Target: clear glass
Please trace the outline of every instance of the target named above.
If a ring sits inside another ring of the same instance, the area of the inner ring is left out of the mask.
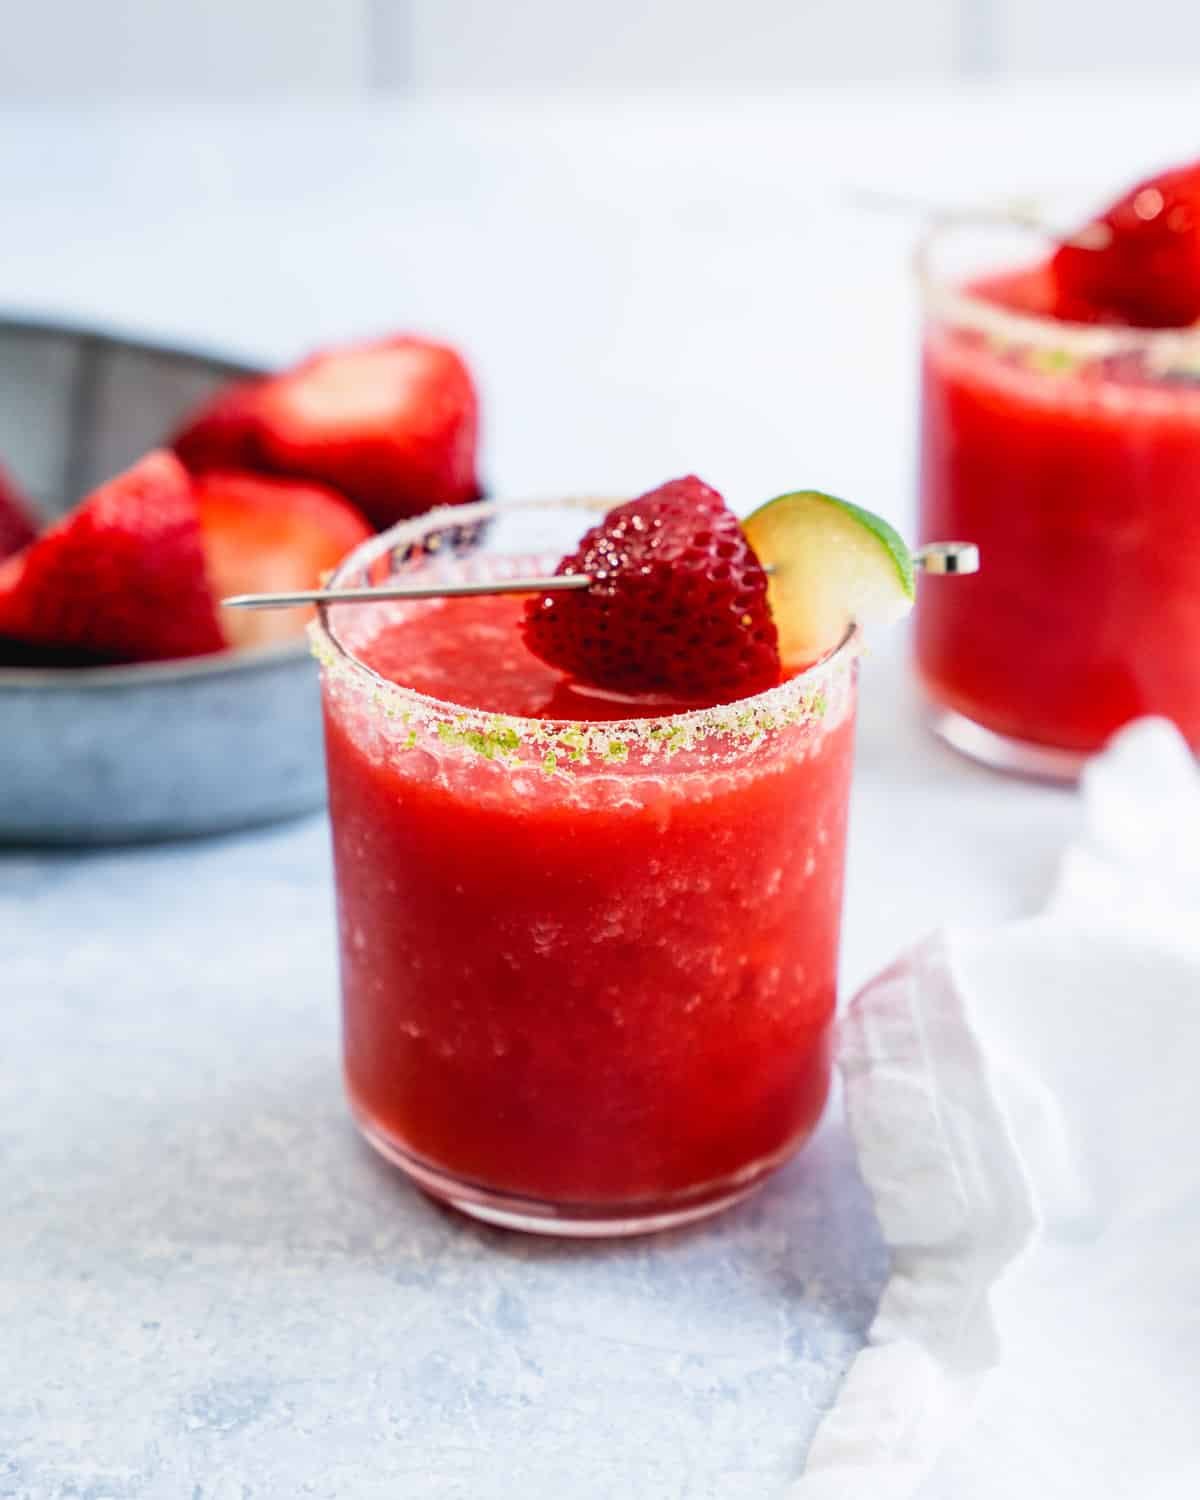
[[[311,631],[322,674],[340,933],[346,1079],[352,1109],[366,1139],[434,1196],[487,1221],[540,1232],[592,1235],[652,1230],[711,1213],[749,1192],[812,1132],[828,1092],[855,702],[856,637],[806,673],[749,700],[665,717],[577,722],[517,718],[427,697],[379,678],[355,654],[379,626],[382,605],[326,607]],[[336,583],[516,576],[552,569],[604,503],[583,500],[503,506],[485,502],[408,522],[359,549],[338,571]]]
[[[1053,242],[1026,229],[960,223],[935,230],[918,256],[924,303],[920,461],[921,537],[966,536],[980,545],[982,567],[951,589],[923,591],[917,603],[915,663],[935,730],[955,747],[998,768],[1059,780],[1073,780],[1084,760],[1125,722],[1146,713],[1174,719],[1195,748],[1200,741],[1200,331],[1156,331],[1071,324],[1032,312],[1012,312],[972,292],[983,278],[1023,272],[1029,303],[1037,306],[1037,267],[1051,252]],[[1079,222],[1063,209],[1053,222]]]

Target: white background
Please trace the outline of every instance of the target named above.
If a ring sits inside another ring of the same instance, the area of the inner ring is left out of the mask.
[[[1072,75],[1123,72],[1185,74],[1200,67],[1200,7],[1191,0],[877,0],[486,0],[104,0],[2,0],[0,101],[193,96],[254,93],[401,94],[446,89],[801,87],[813,81]]]

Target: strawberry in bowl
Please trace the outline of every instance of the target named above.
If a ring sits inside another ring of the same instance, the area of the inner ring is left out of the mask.
[[[219,599],[234,589],[312,587],[372,529],[350,500],[318,482],[209,468],[196,476],[159,444],[201,397],[233,382],[256,382],[263,374],[225,359],[60,324],[0,321],[0,381],[48,412],[66,412],[83,371],[106,395],[90,422],[29,433],[15,420],[4,429],[4,458],[37,502],[37,511],[10,484],[0,503],[0,841],[94,843],[203,834],[296,815],[321,806],[324,788],[314,668],[303,637],[309,610],[250,618],[220,607]]]
[[[0,637],[24,646],[108,662],[147,662],[194,657],[295,635],[304,623],[293,610],[264,624],[235,615],[227,622],[220,617],[218,598],[243,588],[312,586],[370,531],[363,520],[341,497],[315,487],[218,472],[194,481],[174,455],[159,449],[101,487],[66,516],[0,566]]]
[[[472,376],[459,354],[447,346],[412,336],[396,336],[319,352],[280,374],[236,383],[216,395],[176,432],[172,445],[185,464],[194,471],[241,469],[303,480],[334,487],[356,504],[378,529],[436,506],[460,504],[478,497],[477,456],[478,400]]]

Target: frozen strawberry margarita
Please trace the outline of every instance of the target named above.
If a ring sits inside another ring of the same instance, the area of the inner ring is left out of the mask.
[[[1002,767],[1067,777],[1122,724],[1141,714],[1165,714],[1200,749],[1200,318],[1200,166],[1142,182],[1041,265],[954,281],[927,260],[921,439],[921,522],[924,536],[965,534],[980,544],[984,565],[977,578],[922,596],[917,613],[916,662],[939,732],[965,750]]]
[[[523,576],[553,570],[590,576],[588,591],[327,607],[313,638],[322,661],[343,986],[346,1078],[354,1112],[368,1140],[433,1194],[490,1221],[551,1233],[622,1233],[654,1228],[711,1212],[745,1193],[799,1146],[818,1120],[828,1091],[854,712],[856,636],[843,617],[832,651],[803,671],[782,659],[763,566],[720,495],[688,478],[603,514],[579,506],[469,507],[463,519],[491,518],[486,550],[448,560],[448,514],[401,528],[362,549],[338,575],[338,585]],[[577,537],[595,523],[564,557],[521,540],[554,532]]]

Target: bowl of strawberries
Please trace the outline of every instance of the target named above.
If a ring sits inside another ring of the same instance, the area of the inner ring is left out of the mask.
[[[223,608],[220,600],[234,593],[312,589],[370,532],[433,507],[476,499],[477,396],[470,372],[454,349],[415,336],[393,336],[319,352],[280,373],[270,373],[236,361],[63,324],[6,319],[0,323],[0,839],[10,843],[111,843],[223,832],[313,811],[324,799],[324,779],[316,676],[305,639],[309,610],[248,614]]]

